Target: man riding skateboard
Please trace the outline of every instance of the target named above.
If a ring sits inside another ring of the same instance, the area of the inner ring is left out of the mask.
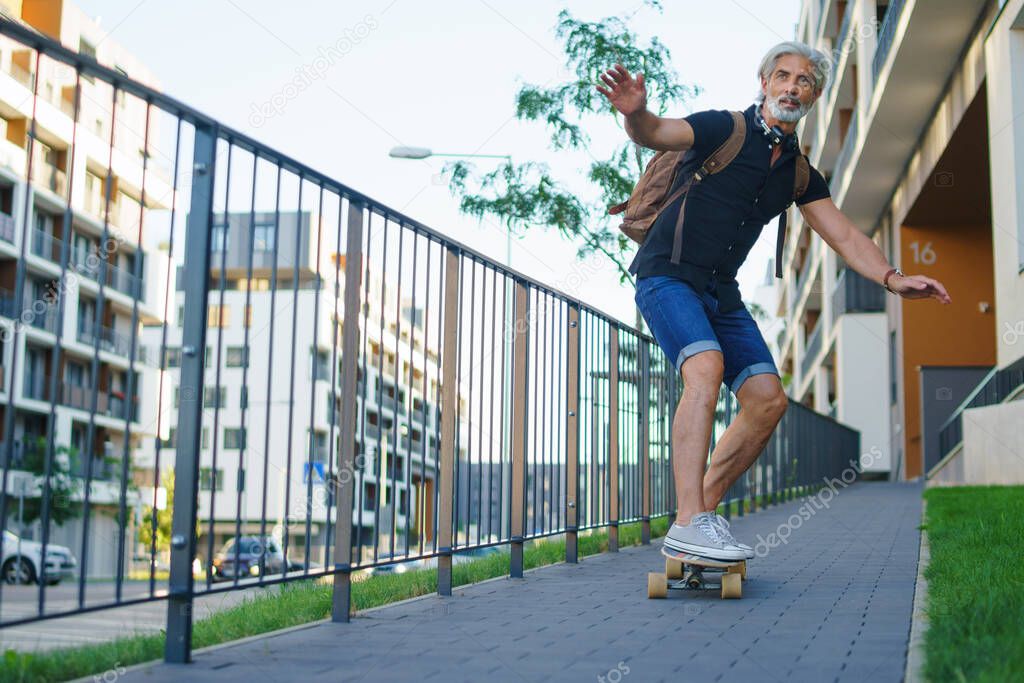
[[[734,538],[725,519],[715,511],[730,486],[753,465],[789,404],[768,346],[741,299],[736,274],[766,223],[796,201],[806,222],[856,272],[906,299],[933,298],[947,305],[951,300],[942,284],[930,277],[906,275],[888,263],[878,246],[857,228],[832,202],[827,182],[800,151],[794,128],[821,95],[831,68],[827,56],[803,43],[785,42],[770,49],[759,67],[760,92],[754,104],[741,114],[722,110],[701,111],[681,119],[659,117],[647,110],[643,74],[632,76],[620,63],[600,76],[606,87],[596,87],[624,117],[626,132],[636,144],[655,150],[683,152],[664,206],[650,226],[629,269],[637,277],[635,300],[659,346],[682,375],[683,391],[672,424],[673,470],[678,502],[676,516],[664,540],[665,549],[723,560],[741,560],[754,557],[753,549]],[[718,442],[705,472],[717,398],[722,381],[736,396],[741,409]],[[784,223],[781,219],[776,269],[779,276]]]

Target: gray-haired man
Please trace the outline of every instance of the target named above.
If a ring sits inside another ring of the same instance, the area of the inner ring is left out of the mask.
[[[789,404],[768,347],[741,300],[735,275],[765,224],[791,204],[798,156],[803,157],[794,129],[820,96],[831,68],[827,56],[803,43],[785,42],[767,52],[759,69],[760,89],[756,103],[743,113],[747,129],[741,150],[723,171],[706,176],[676,199],[653,223],[629,270],[637,276],[636,302],[658,343],[682,375],[684,390],[674,417],[672,433],[674,476],[678,502],[676,517],[664,541],[666,548],[729,561],[754,557],[753,549],[733,538],[726,521],[715,512],[726,491],[756,460]],[[706,157],[723,144],[735,126],[731,113],[723,110],[701,111],[681,119],[660,118],[647,110],[643,74],[634,77],[619,63],[600,77],[607,87],[596,87],[625,118],[626,130],[633,142],[652,149],[685,151],[672,193],[698,170]],[[807,223],[858,273],[906,299],[933,298],[945,304],[951,300],[941,283],[925,276],[907,276],[889,264],[879,248],[835,207],[821,173],[810,166],[806,189],[796,201]],[[716,401],[723,379],[737,397],[741,410],[717,443],[705,473]]]

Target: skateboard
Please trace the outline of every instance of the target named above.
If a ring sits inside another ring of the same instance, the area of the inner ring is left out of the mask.
[[[718,560],[683,552],[678,552],[662,547],[661,551],[665,558],[665,573],[652,572],[648,574],[648,598],[666,598],[669,590],[697,590],[720,589],[722,599],[739,599],[742,594],[742,583],[746,578],[746,560],[732,561]],[[718,581],[713,580],[718,575]]]

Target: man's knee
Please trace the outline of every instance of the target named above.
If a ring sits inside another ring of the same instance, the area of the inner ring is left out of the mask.
[[[724,370],[724,366],[722,353],[716,350],[708,350],[697,353],[684,361],[682,368],[684,398],[714,403],[717,399],[722,381]]]
[[[781,419],[788,406],[788,398],[782,388],[777,376],[765,374],[751,377],[744,383],[740,400],[742,410],[747,411],[749,416],[759,424],[774,427]]]

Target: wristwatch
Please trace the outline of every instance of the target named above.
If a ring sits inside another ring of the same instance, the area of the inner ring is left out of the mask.
[[[904,273],[898,268],[891,268],[884,276],[882,282],[884,288],[891,293],[895,293],[888,285],[888,281],[892,275],[904,276]]]

